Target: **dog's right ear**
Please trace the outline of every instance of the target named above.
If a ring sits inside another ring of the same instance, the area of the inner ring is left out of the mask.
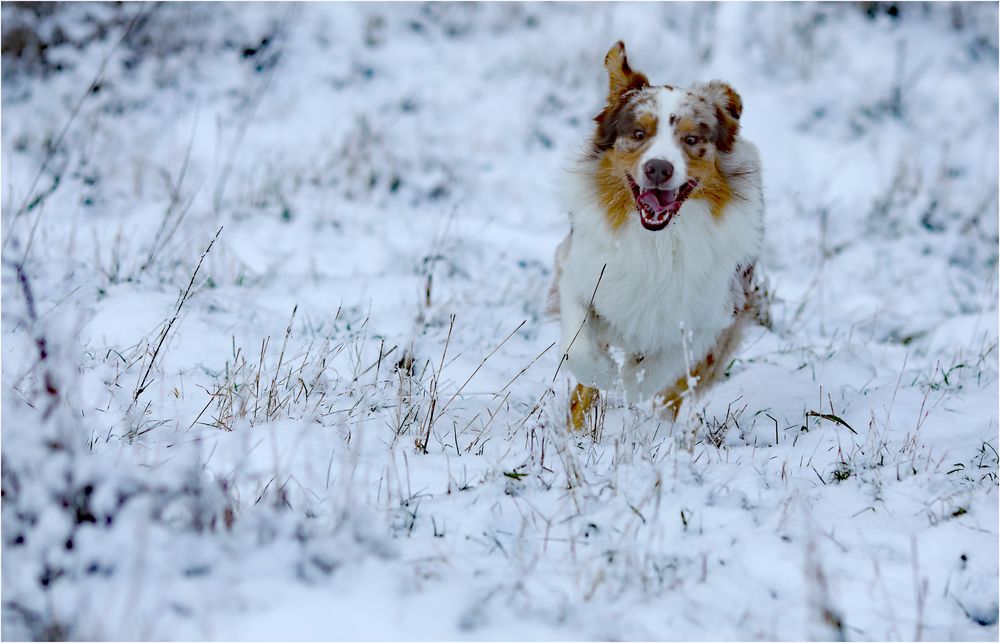
[[[649,85],[648,79],[643,73],[632,70],[628,62],[625,50],[625,44],[619,40],[608,52],[605,58],[604,65],[609,75],[609,85],[608,104],[614,104],[621,95],[631,90],[638,89]]]

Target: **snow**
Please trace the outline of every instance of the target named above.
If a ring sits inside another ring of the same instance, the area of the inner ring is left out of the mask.
[[[47,49],[48,72],[3,58],[2,572],[3,638],[212,639],[932,639],[998,639],[997,5],[902,5],[899,19],[840,4],[264,4],[69,5],[46,17],[4,3],[4,25],[34,25],[45,38],[60,25],[69,42]],[[585,435],[566,432],[569,379],[558,368],[558,325],[544,314],[553,253],[569,221],[557,206],[560,176],[588,134],[605,93],[604,52],[623,37],[633,66],[661,83],[725,78],[744,99],[743,134],[761,148],[768,213],[760,268],[773,291],[772,327],[751,330],[727,377],[670,423],[612,393]],[[222,227],[158,353],[155,348],[207,246]],[[100,85],[71,116],[107,57]],[[135,395],[155,351],[148,387]]]

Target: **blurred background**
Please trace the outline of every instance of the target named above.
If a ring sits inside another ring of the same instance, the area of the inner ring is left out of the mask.
[[[2,3],[3,629],[4,638],[637,638],[984,638],[997,637],[996,481],[998,184],[998,15],[996,3],[6,3]],[[544,317],[553,250],[569,228],[558,198],[560,176],[589,136],[606,92],[605,52],[623,38],[632,66],[662,84],[724,78],[743,96],[743,134],[762,150],[768,233],[760,266],[772,290],[772,327],[758,331],[722,386],[693,408],[676,433],[614,396],[588,437],[564,434],[565,377],[555,379],[557,326]],[[854,428],[816,430],[810,410],[841,417]],[[863,532],[836,528],[870,505]],[[686,542],[692,510],[707,536]],[[669,486],[663,518],[647,506]],[[918,540],[925,590],[913,578]],[[384,619],[373,606],[393,603]]]

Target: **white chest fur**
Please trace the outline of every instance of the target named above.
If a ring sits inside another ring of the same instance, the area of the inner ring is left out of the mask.
[[[734,204],[727,208],[723,217],[713,217],[705,201],[691,200],[685,204],[672,224],[662,231],[651,232],[641,226],[636,215],[615,231],[610,228],[603,213],[598,208],[588,208],[574,214],[572,240],[564,268],[562,286],[572,291],[587,304],[593,296],[593,309],[609,327],[604,340],[629,352],[650,353],[680,346],[682,328],[690,333],[691,350],[700,351],[728,324],[732,316],[732,281],[738,265],[754,257],[761,241],[761,221],[751,204]]]

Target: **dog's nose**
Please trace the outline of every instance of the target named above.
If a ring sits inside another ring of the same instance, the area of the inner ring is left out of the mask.
[[[644,164],[643,169],[648,182],[652,187],[657,187],[669,181],[673,175],[674,171],[674,167],[670,162],[663,159],[653,159],[648,161]]]

